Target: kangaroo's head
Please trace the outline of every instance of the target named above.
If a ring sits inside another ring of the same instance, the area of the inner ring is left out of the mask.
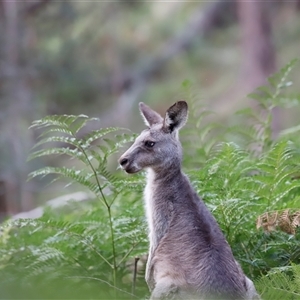
[[[180,168],[182,154],[181,145],[178,138],[178,132],[185,124],[187,119],[188,109],[187,103],[184,101],[178,101],[166,111],[164,118],[149,107],[143,103],[139,104],[141,114],[148,128],[143,131],[136,139],[133,145],[120,157],[119,162],[122,168],[128,173],[135,173],[146,168],[150,168],[158,172],[172,167]]]

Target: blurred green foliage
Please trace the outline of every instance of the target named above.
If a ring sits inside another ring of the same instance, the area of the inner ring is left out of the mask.
[[[119,2],[81,2],[64,1],[47,4],[35,14],[28,17],[23,25],[24,44],[22,50],[22,60],[29,66],[32,73],[31,82],[34,88],[35,94],[33,103],[36,115],[70,113],[74,114],[85,113],[93,116],[98,115],[117,101],[123,91],[123,78],[142,69],[158,57],[168,44],[184,29],[194,12],[201,8],[206,9],[207,3],[179,2],[167,3],[142,1],[124,4]],[[206,38],[195,37],[192,47],[169,61],[148,83],[147,92],[143,94],[144,102],[172,102],[179,92],[178,83],[187,78],[192,78],[197,84],[201,84],[209,105],[235,84],[241,59],[239,43],[238,23],[229,26],[225,25],[214,31]],[[298,47],[296,37],[299,29],[298,18],[292,16],[286,21],[286,26],[274,31],[274,40],[279,44],[278,51],[279,62],[282,63],[296,55]],[[224,13],[224,18],[232,18],[229,7]],[[235,104],[226,101],[229,106]]]
[[[201,92],[201,102],[203,106],[216,112],[209,120],[230,123],[232,111],[249,105],[242,97],[249,81],[241,75],[243,61],[249,61],[242,48],[244,36],[234,1],[191,2],[187,1],[112,1],[100,2],[56,1],[40,0],[36,1],[2,1],[0,7],[0,53],[1,65],[0,100],[1,104],[0,123],[1,128],[0,143],[0,180],[5,186],[5,207],[0,218],[33,208],[60,193],[61,184],[48,189],[40,182],[25,183],[26,174],[44,164],[64,163],[45,157],[45,161],[36,160],[29,164],[24,164],[30,150],[36,141],[35,132],[28,132],[27,128],[32,121],[46,115],[59,114],[84,114],[101,118],[101,126],[123,126],[131,128],[141,128],[136,103],[141,100],[161,111],[169,104],[184,96],[179,83],[188,77]],[[273,30],[269,34],[276,50],[276,60],[279,66],[298,54],[300,24],[295,3],[270,3]],[[203,22],[204,26],[195,26],[210,7],[221,2],[221,13]],[[292,124],[298,115],[291,108],[286,114],[280,115],[281,127]],[[176,45],[183,44],[190,38],[190,43],[176,52]],[[299,77],[294,77],[295,84],[299,86]],[[207,27],[211,27],[207,34],[203,33]],[[262,47],[253,43],[258,50]]]

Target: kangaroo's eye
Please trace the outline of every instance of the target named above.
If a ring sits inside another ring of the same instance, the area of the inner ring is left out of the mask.
[[[155,144],[155,142],[151,141],[145,141],[144,144],[147,148],[152,148]]]

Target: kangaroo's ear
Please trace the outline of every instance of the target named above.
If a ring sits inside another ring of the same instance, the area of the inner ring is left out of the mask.
[[[142,116],[146,125],[148,126],[152,126],[154,124],[158,124],[163,122],[163,118],[156,112],[153,110],[148,106],[142,102],[139,103],[139,108]]]
[[[184,126],[187,120],[188,114],[188,106],[186,102],[184,101],[178,101],[167,110],[164,120],[164,128],[169,132],[173,132],[174,130],[178,130]]]

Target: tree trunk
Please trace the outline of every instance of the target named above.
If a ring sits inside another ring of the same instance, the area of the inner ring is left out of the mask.
[[[262,1],[251,1],[237,0],[237,4],[238,16],[242,35],[241,39],[242,57],[242,73],[241,79],[248,93],[249,92],[261,85],[266,84],[266,78],[276,71],[275,49],[272,40],[272,35],[270,15],[269,16],[270,8],[269,3]],[[276,136],[280,128],[280,120],[279,116],[280,112],[277,107],[273,112],[273,122],[272,127],[274,136]]]
[[[242,36],[241,40],[243,55],[243,75],[246,80],[249,87],[253,89],[260,85],[265,83],[267,77],[275,71],[275,53],[271,35],[271,28],[270,19],[267,8],[268,4],[262,1],[248,1],[238,0],[238,13]]]
[[[1,116],[1,136],[0,141],[2,150],[1,161],[2,166],[0,176],[5,188],[5,195],[2,195],[6,202],[5,206],[8,214],[13,214],[19,211],[32,208],[32,198],[26,182],[27,174],[28,173],[26,160],[31,142],[28,130],[29,120],[29,113],[32,109],[31,104],[31,93],[26,78],[24,62],[21,64],[20,55],[22,48],[22,34],[21,30],[25,30],[24,22],[20,22],[19,2],[8,0],[2,0],[3,10],[3,29],[4,37],[3,52],[4,56],[3,63],[3,83],[2,94],[0,99],[2,108],[6,113]]]

